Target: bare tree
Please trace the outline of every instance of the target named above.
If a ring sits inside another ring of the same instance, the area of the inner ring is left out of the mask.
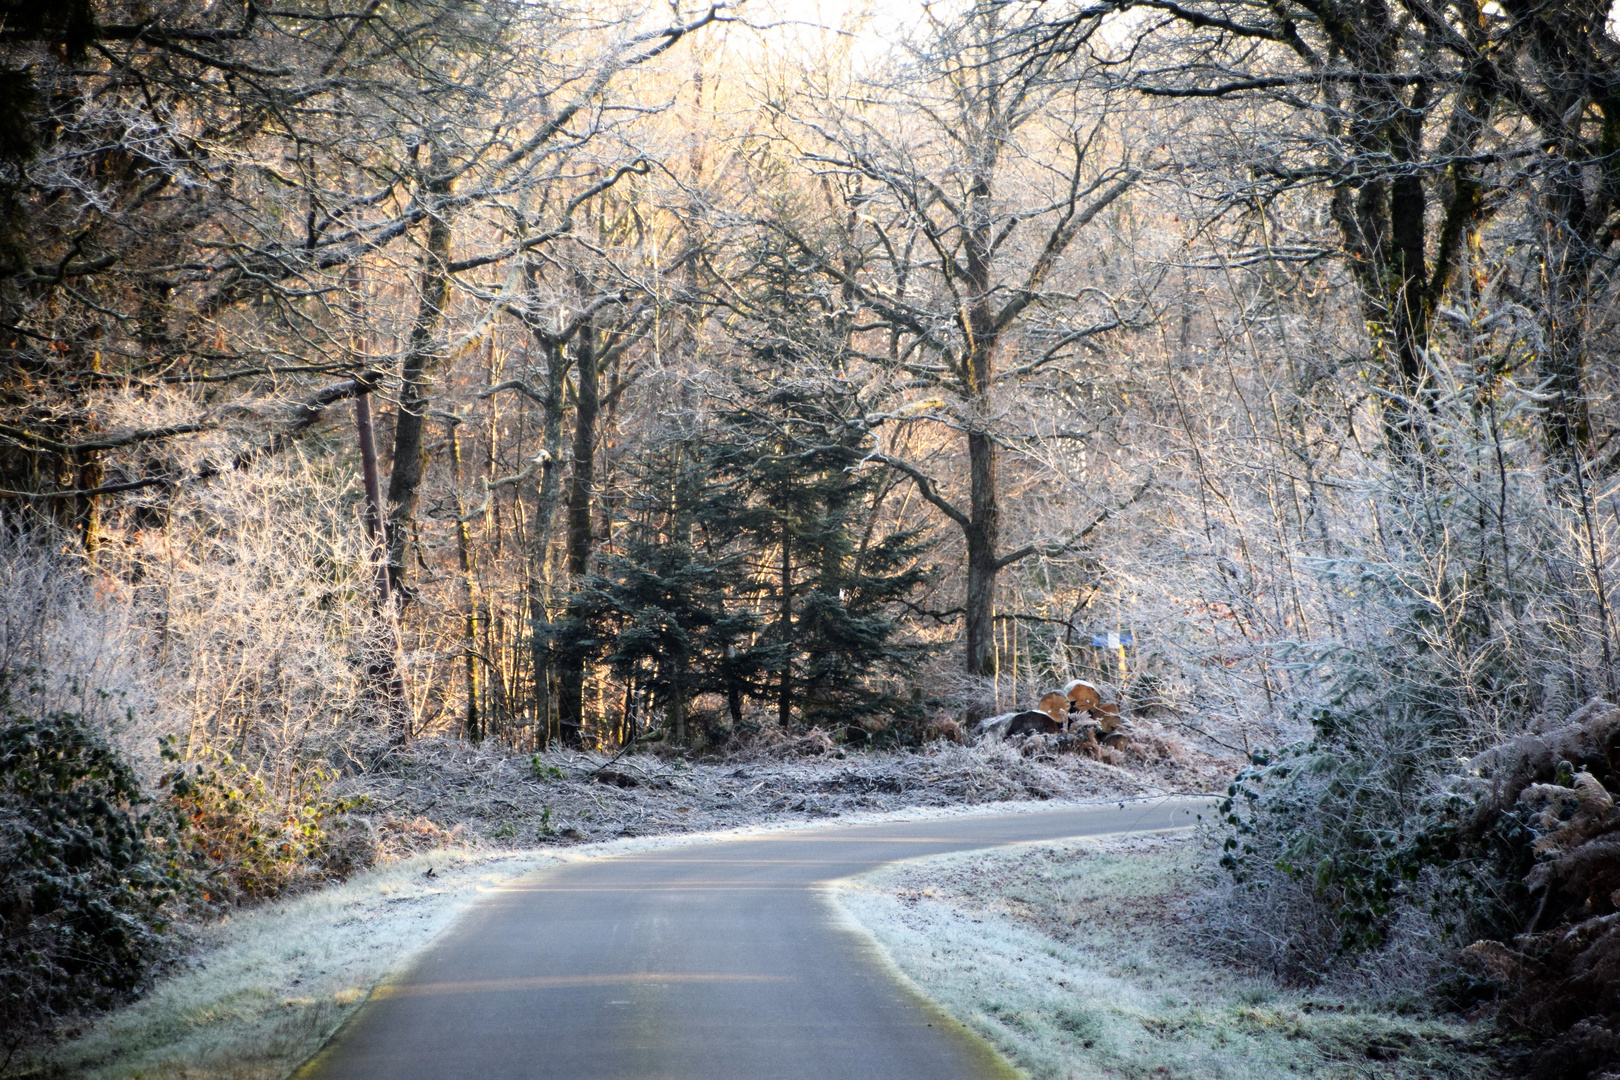
[[[1298,0],[1269,5],[1123,1],[1058,9],[1042,3],[1048,18],[1026,29],[1029,61],[1082,52],[1108,59],[1120,85],[1183,108],[1192,101],[1232,106],[1223,114],[1243,135],[1187,148],[1187,166],[1197,171],[1224,157],[1212,176],[1232,202],[1268,199],[1289,190],[1313,190],[1326,200],[1338,232],[1338,249],[1360,286],[1375,368],[1389,394],[1386,421],[1397,454],[1418,453],[1423,419],[1436,391],[1427,360],[1438,309],[1472,264],[1485,279],[1505,273],[1509,301],[1534,309],[1544,339],[1535,354],[1535,373],[1548,396],[1541,427],[1556,476],[1571,484],[1595,443],[1585,379],[1587,314],[1620,230],[1620,182],[1612,134],[1620,108],[1613,87],[1620,49],[1608,11],[1598,2],[1560,6]],[[1102,27],[1134,19],[1128,54]],[[1529,196],[1529,215],[1508,215],[1512,203]]]
[[[1062,536],[1004,551],[999,461],[1005,436],[996,429],[1001,400],[1022,382],[1062,364],[1074,351],[1138,318],[1131,299],[1081,284],[1066,274],[1065,259],[1083,230],[1136,183],[1143,170],[1135,152],[1119,143],[1105,99],[1087,99],[1063,70],[1028,62],[1010,42],[1005,5],[985,3],[951,20],[930,12],[926,38],[908,46],[907,58],[888,82],[851,89],[849,98],[797,102],[777,113],[779,131],[796,158],[817,180],[831,228],[807,227],[800,217],[777,216],[764,224],[785,243],[784,260],[810,268],[833,286],[820,311],[853,337],[852,356],[887,373],[889,402],[858,421],[872,429],[928,427],[946,430],[963,440],[967,475],[959,495],[947,474],[904,453],[902,437],[874,444],[866,459],[906,475],[928,502],[960,529],[965,545],[964,615],[968,674],[992,675],[995,586],[1000,571],[1043,550],[1064,550],[1087,539],[1098,520]],[[1057,305],[1061,329],[1043,338],[1023,332]]]

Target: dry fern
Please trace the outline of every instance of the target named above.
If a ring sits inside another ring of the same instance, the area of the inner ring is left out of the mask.
[[[1516,817],[1530,830],[1535,863],[1523,880],[1531,895],[1533,912],[1524,930],[1510,941],[1477,941],[1466,952],[1481,968],[1507,985],[1510,994],[1501,1011],[1503,1021],[1544,1042],[1534,1059],[1533,1076],[1541,1080],[1600,1080],[1620,1067],[1620,813],[1613,794],[1620,785],[1620,707],[1594,700],[1557,726],[1530,732],[1482,755],[1473,763],[1482,781],[1471,829],[1479,837],[1497,828],[1506,816]]]

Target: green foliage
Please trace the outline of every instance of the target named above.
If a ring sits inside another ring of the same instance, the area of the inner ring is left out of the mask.
[[[563,770],[559,766],[546,764],[539,754],[533,754],[530,760],[530,768],[531,776],[537,781],[560,780],[564,777]]]
[[[916,531],[876,532],[875,525],[883,491],[879,475],[849,471],[856,451],[851,440],[806,449],[784,433],[783,423],[821,406],[780,394],[762,399],[758,408],[735,410],[700,438],[682,437],[653,448],[632,465],[639,483],[622,549],[603,558],[599,572],[583,581],[563,619],[539,632],[549,633],[561,655],[604,660],[672,717],[700,693],[724,695],[730,712],[729,728],[710,717],[690,718],[713,740],[747,726],[741,706],[747,698],[780,706],[785,678],[790,706],[806,724],[849,724],[876,714],[898,715],[913,707],[886,688],[883,677],[918,657],[918,649],[902,642],[892,609],[926,580],[925,543]]]
[[[745,594],[747,565],[740,554],[728,548],[727,538],[706,527],[699,515],[715,496],[704,446],[683,437],[655,447],[629,466],[638,480],[632,519],[621,551],[604,556],[599,571],[585,579],[571,599],[564,621],[549,629],[562,654],[579,653],[603,661],[663,711],[672,728],[694,696],[707,692],[730,693],[735,699],[749,692],[763,660],[751,642],[760,625],[756,614],[738,600]]]
[[[806,723],[846,723],[876,714],[901,715],[912,708],[875,678],[918,660],[921,649],[902,640],[892,610],[925,582],[931,570],[923,562],[929,546],[918,530],[874,534],[880,503],[893,479],[877,471],[856,469],[864,436],[857,426],[838,423],[842,414],[859,406],[842,395],[777,388],[763,395],[756,406],[730,413],[716,441],[714,467],[722,492],[706,510],[713,529],[739,537],[756,551],[776,550],[775,565],[760,575],[774,578],[770,606],[779,614],[785,602],[790,616],[767,621],[771,669],[779,679],[785,668],[801,716]]]
[[[1219,863],[1231,876],[1231,899],[1218,919],[1221,936],[1247,961],[1257,961],[1291,980],[1315,982],[1338,970],[1358,968],[1375,978],[1463,1008],[1494,996],[1502,986],[1459,965],[1460,950],[1481,938],[1511,938],[1533,920],[1539,901],[1526,886],[1539,857],[1528,810],[1508,804],[1484,812],[1479,778],[1457,774],[1458,762],[1432,728],[1416,728],[1416,717],[1363,707],[1317,715],[1312,738],[1273,752],[1257,751],[1229,787],[1219,812],[1226,831]]]
[[[183,884],[172,836],[162,815],[149,812],[132,769],[96,728],[79,715],[50,711],[35,716],[13,695],[9,679],[0,674],[0,1025],[10,1046],[47,1030],[64,1016],[105,1006],[138,987],[160,952],[165,904]]]
[[[606,557],[602,571],[586,580],[576,596],[570,621],[563,625],[558,636],[567,646],[602,654],[620,678],[629,679],[666,709],[701,693],[747,686],[758,656],[746,646],[758,623],[752,612],[728,605],[728,578],[732,578],[737,561],[723,557],[718,560],[689,543],[668,537],[645,525],[633,531],[623,554]]]
[[[1336,960],[1385,946],[1400,915],[1411,905],[1427,911],[1444,940],[1456,946],[1518,922],[1524,915],[1527,895],[1517,883],[1533,860],[1532,837],[1518,817],[1503,815],[1482,835],[1466,836],[1462,827],[1473,804],[1459,795],[1436,795],[1434,778],[1414,779],[1407,790],[1416,798],[1403,800],[1380,763],[1321,737],[1271,753],[1257,751],[1229,787],[1219,812],[1227,830],[1220,861],[1240,891],[1253,891],[1256,905],[1275,890],[1277,876],[1287,879],[1315,901],[1328,926],[1322,953],[1302,963],[1318,974]]]
[[[179,818],[181,840],[203,876],[205,900],[220,901],[267,898],[307,882],[345,876],[352,867],[332,842],[325,825],[329,818],[351,807],[348,802],[331,799],[324,793],[334,774],[320,765],[294,769],[283,790],[272,791],[265,778],[216,748],[204,748],[185,761],[165,742],[163,756],[177,765],[162,781],[168,792],[167,801]]]

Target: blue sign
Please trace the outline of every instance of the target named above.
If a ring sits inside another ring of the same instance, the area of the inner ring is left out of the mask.
[[[1103,635],[1092,635],[1091,641],[1092,647],[1105,648],[1118,648],[1134,644],[1134,637],[1132,632],[1124,632],[1122,633],[1110,633]]]

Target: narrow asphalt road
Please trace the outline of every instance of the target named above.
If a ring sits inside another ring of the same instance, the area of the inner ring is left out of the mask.
[[[623,855],[545,870],[501,889],[472,909],[405,974],[381,987],[321,1054],[299,1074],[299,1080],[629,1080],[948,1080],[1009,1075],[987,1049],[902,985],[874,958],[866,939],[840,924],[824,884],[899,859],[1029,841],[1190,826],[1210,802],[1184,799],[799,831]]]

